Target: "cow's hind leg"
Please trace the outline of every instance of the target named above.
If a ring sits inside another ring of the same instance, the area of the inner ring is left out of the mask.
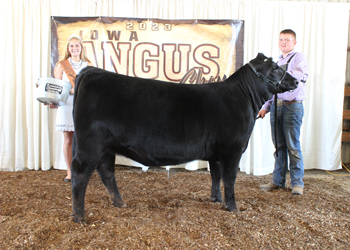
[[[221,173],[220,169],[219,162],[215,161],[209,161],[210,166],[210,170],[212,181],[211,198],[213,202],[218,202],[222,203],[223,201],[221,193],[220,182],[221,184]]]
[[[227,209],[231,212],[233,211],[237,211],[236,201],[235,200],[234,187],[238,170],[238,167],[239,163],[242,153],[240,152],[236,152],[232,153],[231,151],[231,154],[227,154],[227,155],[222,157],[220,161],[220,166],[222,169],[222,176],[224,184],[225,201],[225,205]]]
[[[113,153],[108,153],[103,156],[97,168],[97,170],[105,187],[106,187],[107,191],[111,197],[113,204],[117,207],[124,207],[125,205],[119,192],[116,181],[115,176],[115,154]]]
[[[72,191],[72,197],[73,215],[75,219],[75,222],[79,222],[86,225],[86,220],[84,208],[85,195],[87,186],[92,174],[95,169],[97,164],[93,165],[94,164],[89,164],[85,162],[82,162],[75,157],[73,158],[71,171],[72,173],[72,181],[71,185]]]

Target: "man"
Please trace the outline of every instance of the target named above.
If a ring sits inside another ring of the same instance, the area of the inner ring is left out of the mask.
[[[300,143],[300,131],[302,123],[302,119],[304,114],[303,101],[306,95],[306,88],[305,83],[308,76],[308,63],[305,55],[294,50],[295,45],[297,44],[295,31],[287,29],[280,32],[279,41],[279,48],[283,54],[279,58],[278,65],[286,67],[287,72],[299,81],[298,88],[292,92],[285,92],[277,95],[277,117],[275,117],[275,103],[273,98],[265,103],[259,113],[260,118],[264,118],[267,112],[271,111],[270,120],[271,124],[272,138],[275,147],[277,138],[277,147],[274,155],[275,159],[275,163],[272,182],[268,184],[259,186],[259,188],[269,191],[280,188],[285,188],[286,180],[286,176],[288,168],[288,155],[289,157],[289,164],[292,188],[292,194],[298,195],[302,195],[304,186],[303,180],[304,174],[304,166]],[[274,131],[275,123],[277,123],[277,137],[276,139]]]

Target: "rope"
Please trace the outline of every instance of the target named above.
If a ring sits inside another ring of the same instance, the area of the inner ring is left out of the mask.
[[[338,174],[334,174],[330,172],[327,170],[326,170],[329,174],[339,176],[350,176],[350,175]],[[346,166],[342,163],[341,163],[344,168],[349,172],[350,172],[348,168],[346,168]]]
[[[277,119],[278,121],[277,117],[278,113],[277,112],[278,105],[277,100],[277,92],[275,95],[275,102],[274,100],[275,104],[274,102],[275,106],[275,122],[274,127],[275,143],[276,153],[276,157],[278,157],[278,149],[277,134]]]

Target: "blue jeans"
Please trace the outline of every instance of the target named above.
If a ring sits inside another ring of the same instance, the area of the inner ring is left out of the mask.
[[[275,164],[272,183],[281,187],[285,187],[287,170],[288,170],[288,155],[289,157],[289,164],[291,181],[292,187],[297,186],[304,187],[303,179],[304,175],[304,166],[300,142],[300,131],[304,112],[303,103],[291,103],[293,104],[278,106],[277,109],[277,126],[278,158],[275,151],[274,155],[275,159]],[[276,146],[275,140],[276,141],[274,129],[275,123],[275,102],[271,107],[271,112],[270,119],[273,144]]]

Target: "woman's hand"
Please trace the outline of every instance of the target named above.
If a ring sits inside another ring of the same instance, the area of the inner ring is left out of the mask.
[[[71,88],[70,93],[70,95],[74,95],[74,88]]]
[[[57,106],[52,103],[49,104],[49,105],[51,109],[57,109],[59,107]]]

